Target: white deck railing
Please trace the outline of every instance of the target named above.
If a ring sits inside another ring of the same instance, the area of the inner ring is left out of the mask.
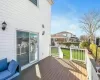
[[[85,62],[88,76],[87,75],[88,80],[100,80],[97,74],[95,66],[95,62],[94,59],[91,59],[88,54],[88,51],[85,49],[74,48],[70,48],[70,60],[76,60]],[[51,46],[51,55],[54,56],[58,57],[59,58],[63,58],[63,53],[60,47],[56,46]]]
[[[60,46],[51,46],[51,55],[59,58],[63,58],[63,53]]]
[[[84,49],[74,48],[70,48],[70,60],[76,60],[85,62],[86,57],[85,59],[86,53],[85,55],[86,51],[85,53],[86,50]]]
[[[90,55],[86,54],[86,65],[87,71],[88,77],[87,75],[88,80],[100,80],[97,74],[96,69],[95,60],[93,58],[89,58],[89,56]],[[87,51],[87,53],[88,53],[88,52]]]
[[[74,48],[70,48],[70,60],[74,60],[83,61],[86,63],[86,67],[88,76],[87,75],[88,80],[100,80],[97,74],[95,66],[95,62],[94,59],[91,59],[88,54],[88,50],[84,49]],[[75,57],[75,55],[76,55],[76,56]]]
[[[63,53],[60,46],[59,48],[58,46],[59,50],[58,48],[59,52],[59,58],[63,58]]]

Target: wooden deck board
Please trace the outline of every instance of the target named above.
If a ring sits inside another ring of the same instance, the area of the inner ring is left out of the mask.
[[[80,65],[81,63],[74,62],[62,59],[60,59],[52,57],[49,57],[32,66],[28,68],[23,71],[22,72],[19,78],[15,79],[18,80],[87,80],[87,75],[85,67],[83,67]],[[36,68],[37,67],[39,68]]]

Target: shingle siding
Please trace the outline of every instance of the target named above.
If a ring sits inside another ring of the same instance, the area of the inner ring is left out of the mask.
[[[49,53],[50,35],[49,37],[50,33],[51,15],[51,5],[46,1],[48,0],[39,0],[39,7],[35,6],[33,3],[28,0],[0,0],[0,59],[6,57],[9,59],[7,60],[15,59],[16,61],[16,30],[23,30],[27,31],[38,32],[39,34],[39,59],[43,59],[43,58],[48,56],[49,54]],[[4,20],[7,24],[7,29],[4,31],[2,31],[1,27],[3,26],[1,25]],[[43,32],[42,25],[43,23],[45,27],[44,31],[45,30],[46,32],[44,36],[42,36],[42,32],[42,30]]]

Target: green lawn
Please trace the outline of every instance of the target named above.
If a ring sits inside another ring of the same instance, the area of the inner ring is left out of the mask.
[[[63,58],[66,59],[70,59],[70,50],[68,49],[62,49],[63,54]]]
[[[73,57],[72,55],[73,59],[85,60],[85,53],[81,51],[77,51],[73,50],[72,54],[73,52]],[[62,49],[63,55],[64,55],[64,59],[70,59],[70,50],[68,49]]]
[[[73,50],[72,53],[74,54],[72,55],[73,59],[85,60],[85,53],[81,51],[82,52]],[[69,61],[70,57],[70,50],[68,49],[62,49],[63,54],[63,58],[66,59],[68,59]],[[58,48],[54,47],[52,47],[51,50],[51,54],[54,56],[58,56]]]
[[[72,56],[74,59],[85,60],[85,52],[81,51],[73,51],[72,54],[73,52],[73,56]]]
[[[55,56],[59,55],[58,54],[58,48],[55,47],[51,47],[51,54]]]

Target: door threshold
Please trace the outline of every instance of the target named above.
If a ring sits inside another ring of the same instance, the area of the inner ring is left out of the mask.
[[[36,63],[39,62],[38,60],[34,62],[30,62],[30,63],[26,65],[21,67],[21,71],[25,70],[26,69]]]

